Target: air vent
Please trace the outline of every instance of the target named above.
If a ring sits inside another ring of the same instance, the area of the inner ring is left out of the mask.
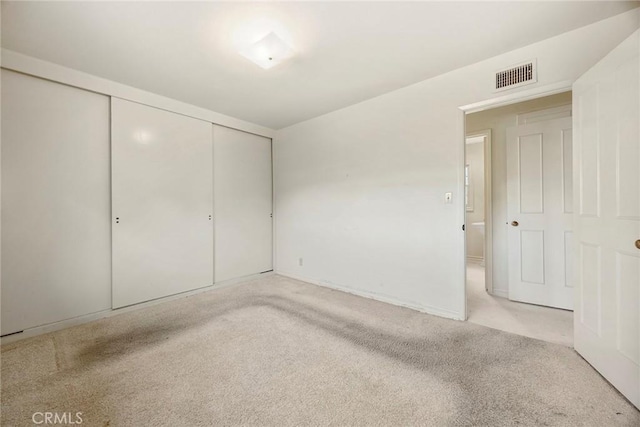
[[[535,61],[529,61],[495,73],[495,88],[497,91],[510,89],[521,86],[537,82],[536,66]]]

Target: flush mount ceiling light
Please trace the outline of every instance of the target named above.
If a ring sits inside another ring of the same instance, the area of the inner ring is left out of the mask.
[[[264,69],[269,69],[285,60],[293,55],[293,49],[273,32],[269,32],[266,36],[239,52],[240,54]]]

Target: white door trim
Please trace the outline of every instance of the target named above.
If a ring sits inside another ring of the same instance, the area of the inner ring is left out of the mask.
[[[466,138],[480,137],[484,137],[484,218],[485,226],[484,249],[485,279],[485,287],[489,293],[493,294],[493,285],[492,281],[493,275],[493,265],[492,261],[493,257],[492,213],[492,132],[490,128],[483,130],[467,134]]]
[[[572,89],[573,80],[566,80],[560,82],[524,90],[509,94],[461,106],[458,108],[468,114],[522,102],[569,91]]]

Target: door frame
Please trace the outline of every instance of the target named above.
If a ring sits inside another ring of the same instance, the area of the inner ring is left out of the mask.
[[[571,91],[574,80],[566,80],[546,85],[538,86],[522,90],[516,90],[512,93],[460,106],[458,108],[459,149],[461,150],[460,162],[458,166],[458,194],[464,194],[464,173],[466,162],[466,115],[473,113],[544,97],[564,92]],[[468,319],[467,289],[466,282],[467,258],[466,233],[461,226],[462,236],[462,240],[460,256],[459,285],[460,294],[462,297],[461,306],[463,307],[464,321]],[[461,202],[459,209],[459,217],[465,229],[466,211],[465,203]],[[487,219],[485,216],[485,238],[488,234],[486,226]],[[487,265],[486,252],[485,253],[485,265]]]
[[[485,129],[480,131],[470,133],[466,135],[465,140],[476,137],[484,137],[483,150],[483,164],[484,210],[484,215],[485,229],[483,246],[484,252],[485,280],[485,287],[488,293],[493,293],[493,285],[492,281],[493,275],[493,258],[492,209],[492,151],[492,129]],[[466,217],[466,209],[465,212],[465,224],[467,224]],[[466,163],[466,155],[465,157],[465,165]]]

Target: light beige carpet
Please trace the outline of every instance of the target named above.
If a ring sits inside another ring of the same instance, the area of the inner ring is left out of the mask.
[[[33,412],[82,412],[83,426],[138,426],[247,425],[276,426],[319,425],[427,425],[431,426],[574,425],[591,426],[640,425],[640,414],[570,348],[462,322],[456,322],[272,275],[250,283],[209,292],[2,346],[2,426],[32,425]]]
[[[573,347],[573,312],[564,310],[530,304],[515,302],[508,299],[488,294],[485,289],[484,267],[473,263],[467,263],[467,275],[468,321],[477,324],[513,333]]]

